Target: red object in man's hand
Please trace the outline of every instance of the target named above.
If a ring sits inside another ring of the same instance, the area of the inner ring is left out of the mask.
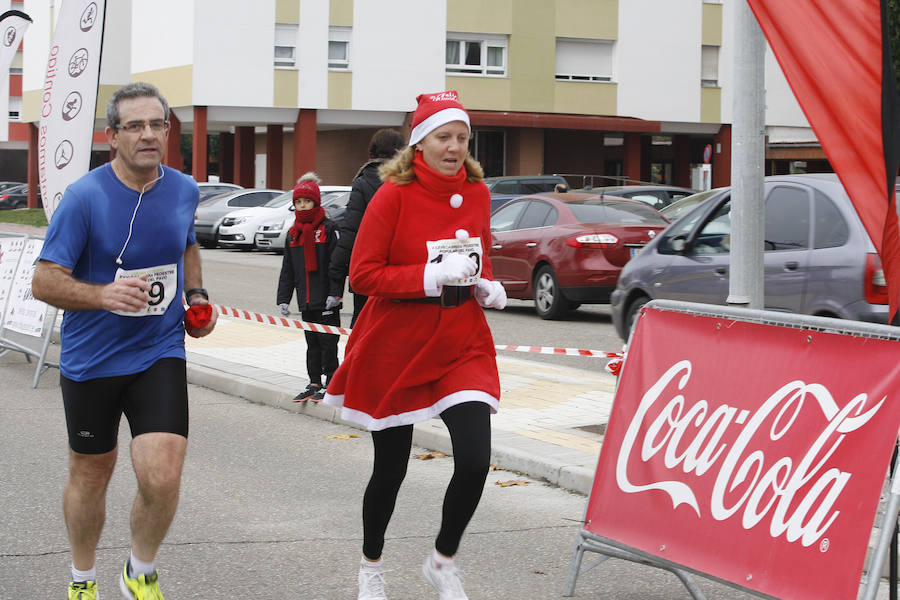
[[[211,304],[196,304],[188,307],[185,313],[184,321],[186,330],[191,331],[197,329],[201,329],[210,323],[213,308]]]

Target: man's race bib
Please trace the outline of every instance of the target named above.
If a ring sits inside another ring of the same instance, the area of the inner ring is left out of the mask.
[[[117,310],[111,312],[123,316],[133,317],[156,316],[163,315],[174,298],[178,283],[177,274],[177,264],[171,264],[141,269],[129,270],[117,269],[115,280],[145,276],[150,286],[148,293],[149,297],[147,306],[140,311],[132,312]]]
[[[440,263],[445,255],[456,253],[466,254],[476,262],[477,268],[476,272],[472,277],[458,280],[447,285],[454,285],[463,286],[476,284],[482,272],[482,249],[480,238],[474,237],[465,241],[461,241],[457,239],[446,239],[431,241],[426,241],[429,263]]]

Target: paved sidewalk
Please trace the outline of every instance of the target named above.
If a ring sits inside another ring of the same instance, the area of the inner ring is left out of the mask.
[[[584,494],[589,493],[614,393],[615,378],[604,371],[605,360],[597,358],[597,369],[592,371],[556,366],[525,359],[526,354],[498,351],[498,364],[502,393],[499,412],[492,417],[494,461],[498,467],[527,474]],[[302,331],[220,316],[214,333],[206,338],[186,338],[189,382],[261,403],[280,407],[331,421],[340,421],[338,409],[318,403],[294,403],[291,398],[307,385],[305,362],[306,347]],[[449,453],[450,443],[447,430],[438,418],[415,426],[414,444]],[[346,338],[342,336],[338,353],[342,356]]]

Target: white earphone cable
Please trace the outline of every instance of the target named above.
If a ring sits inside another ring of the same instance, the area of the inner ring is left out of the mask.
[[[159,167],[160,173],[158,177],[144,185],[139,195],[138,201],[133,212],[129,226],[128,234],[121,250],[114,262],[118,265],[122,264],[121,256],[122,257],[126,249],[132,235],[133,226],[136,215],[141,203],[144,192],[145,193],[147,186],[151,185],[163,178],[164,174],[164,171],[161,166]]]

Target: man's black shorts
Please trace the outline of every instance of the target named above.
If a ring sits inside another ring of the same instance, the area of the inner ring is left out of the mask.
[[[178,358],[165,358],[158,361],[145,371],[129,375],[99,378],[78,382],[59,376],[66,416],[69,444],[74,452],[86,454],[101,454],[113,450],[117,444],[119,424],[123,412],[128,420],[132,437],[149,432],[172,433],[188,437],[188,403],[185,360]]]

